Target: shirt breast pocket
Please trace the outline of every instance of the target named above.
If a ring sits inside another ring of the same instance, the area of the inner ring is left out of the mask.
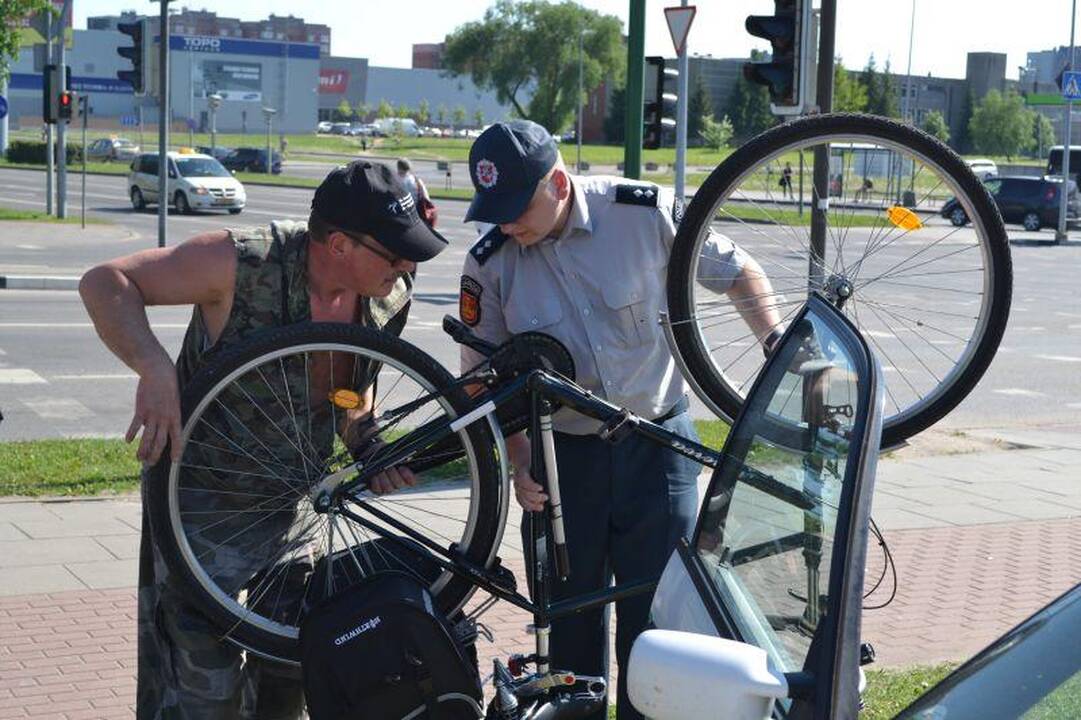
[[[513,296],[504,309],[504,314],[508,331],[512,334],[537,331],[551,334],[552,327],[562,320],[563,314],[562,308],[558,298],[539,294],[529,298],[528,301],[517,301]]]
[[[613,331],[621,343],[628,347],[634,347],[651,341],[654,336],[654,325],[657,321],[659,311],[660,291],[656,289],[650,290],[645,282],[645,278],[640,278],[634,281],[608,285],[602,288],[602,297],[612,319]]]

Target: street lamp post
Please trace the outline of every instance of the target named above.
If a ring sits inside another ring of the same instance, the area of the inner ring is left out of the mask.
[[[207,96],[207,102],[210,112],[210,117],[211,153],[215,152],[216,144],[216,113],[222,102],[222,96],[216,93]]]
[[[262,109],[266,123],[266,174],[271,175],[272,171],[273,161],[271,143],[271,132],[272,118],[277,112],[274,108],[264,107]]]

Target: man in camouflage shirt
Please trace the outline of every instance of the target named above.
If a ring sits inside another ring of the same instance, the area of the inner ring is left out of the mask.
[[[78,289],[102,342],[139,376],[134,415],[125,439],[131,442],[142,429],[137,455],[147,469],[154,465],[168,446],[173,463],[180,460],[181,414],[180,395],[186,383],[214,355],[260,329],[309,321],[360,323],[399,335],[407,318],[416,264],[436,256],[447,241],[421,222],[411,197],[388,166],[359,161],[333,170],[315,192],[309,223],[274,222],[267,228],[208,232],[171,248],[147,250],[101,264],[86,273]],[[144,492],[143,530],[140,549],[137,718],[143,720],[166,718],[298,718],[305,713],[299,673],[293,668],[252,657],[245,658],[239,648],[221,640],[222,632],[186,601],[183,587],[168,574],[150,527]],[[191,304],[195,308],[175,364],[150,329],[145,306]],[[372,490],[383,493],[413,483],[408,469],[390,469],[373,482]]]

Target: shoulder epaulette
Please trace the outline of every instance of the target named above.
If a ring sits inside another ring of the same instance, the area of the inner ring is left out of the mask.
[[[631,184],[620,184],[616,186],[615,202],[620,203],[651,207],[657,207],[659,192],[658,186],[649,184]]]
[[[470,254],[475,258],[479,265],[484,265],[486,261],[498,251],[508,239],[508,236],[503,233],[498,226],[494,226],[490,230],[477,240],[470,250]]]

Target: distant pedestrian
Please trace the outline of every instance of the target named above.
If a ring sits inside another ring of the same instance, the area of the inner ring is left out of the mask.
[[[424,183],[412,170],[411,164],[406,158],[402,158],[397,161],[397,169],[398,177],[403,186],[407,189],[412,197],[420,215],[430,227],[434,227],[437,219],[437,211]]]
[[[792,189],[792,168],[790,162],[786,162],[782,174],[779,184],[782,190],[782,196],[790,198],[794,197]]]

